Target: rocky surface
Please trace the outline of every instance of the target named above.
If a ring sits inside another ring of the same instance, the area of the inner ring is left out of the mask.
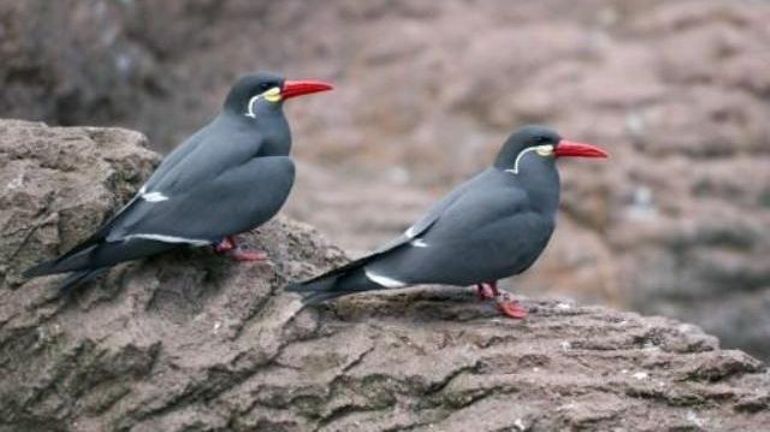
[[[624,0],[464,1],[332,0],[319,7],[297,0],[277,2],[245,0],[92,0],[0,2],[0,116],[45,120],[57,124],[119,124],[148,132],[156,149],[168,150],[213,114],[234,76],[256,69],[280,70],[291,76],[328,78],[338,84],[335,92],[289,105],[298,156],[306,162],[298,174],[298,186],[288,213],[318,227],[348,249],[366,251],[404,228],[435,198],[486,163],[510,130],[526,122],[548,123],[573,139],[591,141],[609,148],[614,159],[604,164],[576,161],[564,164],[564,212],[553,241],[535,272],[514,284],[530,294],[546,292],[695,321],[721,337],[726,345],[742,347],[768,359],[770,331],[770,131],[769,127],[770,5],[762,1],[702,0],[629,2]]]
[[[267,264],[237,264],[203,250],[187,250],[118,267],[102,280],[64,297],[56,293],[56,276],[24,282],[17,277],[21,269],[41,259],[53,257],[88,234],[141,184],[159,158],[145,148],[142,135],[121,129],[49,128],[37,123],[0,121],[1,252],[4,264],[0,294],[0,431],[252,431],[545,430],[758,430],[770,422],[770,374],[759,361],[739,351],[719,349],[718,340],[694,326],[668,319],[550,300],[524,300],[532,312],[526,322],[501,319],[492,304],[479,302],[469,289],[421,288],[385,295],[362,296],[300,311],[296,297],[281,291],[283,284],[344,261],[344,255],[309,226],[281,217],[245,236],[250,243],[268,251],[273,260]]]

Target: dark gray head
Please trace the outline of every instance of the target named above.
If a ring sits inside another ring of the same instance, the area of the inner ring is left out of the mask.
[[[224,109],[231,113],[243,115],[247,117],[256,118],[261,114],[265,114],[280,111],[285,100],[298,96],[333,89],[331,85],[325,82],[308,80],[298,81],[292,81],[286,80],[280,75],[264,72],[254,74],[241,77],[232,87],[224,103]]]
[[[546,127],[534,125],[529,125],[519,129],[508,138],[499,152],[493,165],[497,168],[507,170],[517,173],[523,164],[540,160],[552,163],[556,158],[567,156],[592,157],[607,157],[607,153],[598,147],[588,144],[569,141],[565,140],[555,131]]]
[[[607,153],[595,146],[588,144],[567,141],[554,131],[548,128],[540,126],[525,126],[512,134],[506,141],[498,154],[494,164],[495,168],[500,169],[515,176],[518,184],[526,190],[534,207],[546,214],[553,214],[558,206],[560,186],[559,175],[555,165],[556,158],[567,156],[598,157],[607,157]]]
[[[562,139],[560,135],[551,129],[542,126],[530,125],[521,128],[509,136],[497,156],[495,161],[494,166],[501,169],[510,169],[518,172],[519,166],[522,162],[525,156],[531,153],[541,157],[547,157],[553,160],[553,150]]]

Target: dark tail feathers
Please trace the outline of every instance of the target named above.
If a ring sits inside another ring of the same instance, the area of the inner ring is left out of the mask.
[[[23,274],[24,278],[29,278],[58,273],[62,273],[83,268],[87,267],[90,254],[97,246],[92,246],[72,254],[65,254],[64,256],[48,261],[42,263],[25,270]]]
[[[33,277],[57,273],[89,271],[104,267],[110,267],[122,262],[145,257],[168,251],[180,246],[176,244],[142,239],[133,239],[125,242],[105,242],[81,249],[73,254],[69,253],[54,260],[42,263],[27,270],[22,274],[26,277]]]
[[[362,267],[350,269],[348,272],[342,273],[335,270],[303,282],[296,283],[288,285],[285,289],[286,291],[299,293],[303,298],[303,303],[307,305],[321,303],[339,297],[347,295],[372,290],[384,288],[370,281],[366,276]]]

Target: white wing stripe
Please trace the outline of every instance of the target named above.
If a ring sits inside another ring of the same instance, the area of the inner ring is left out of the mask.
[[[129,240],[133,238],[137,238],[158,241],[168,243],[181,243],[190,244],[196,246],[200,246],[209,245],[213,242],[207,240],[197,239],[192,239],[174,236],[158,234],[147,234],[142,233],[138,234],[133,234],[129,235],[124,238],[125,240]]]
[[[365,267],[364,270],[366,277],[373,282],[384,287],[389,288],[400,288],[406,286],[407,284],[403,282],[397,280],[386,276],[380,275],[370,271]]]
[[[168,197],[164,195],[160,192],[152,192],[148,193],[142,193],[141,195],[142,199],[143,199],[148,202],[159,202],[164,201],[169,199]]]

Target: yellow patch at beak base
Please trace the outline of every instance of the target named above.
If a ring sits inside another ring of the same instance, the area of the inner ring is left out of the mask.
[[[541,145],[536,147],[536,153],[539,155],[544,157],[552,155],[554,150],[552,145]]]
[[[262,93],[265,99],[265,100],[275,103],[281,101],[282,97],[280,88],[276,87],[274,87]]]

